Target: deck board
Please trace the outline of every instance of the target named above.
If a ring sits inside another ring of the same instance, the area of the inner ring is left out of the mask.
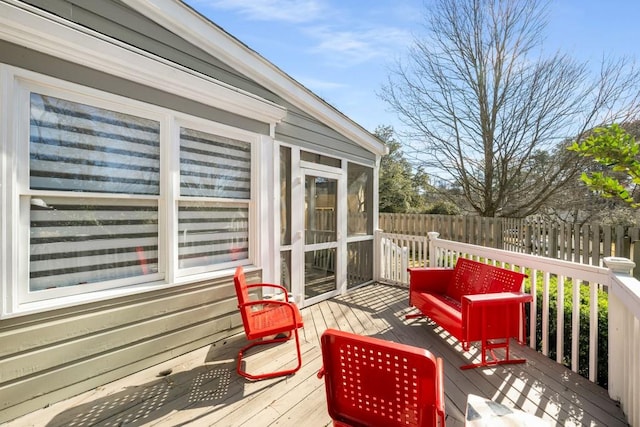
[[[505,405],[521,409],[551,421],[555,426],[627,426],[622,411],[603,389],[529,348],[513,345],[513,357],[524,357],[529,361],[525,364],[462,371],[458,367],[480,357],[476,348],[464,353],[458,341],[426,318],[405,320],[405,315],[414,311],[408,306],[406,289],[380,284],[373,284],[303,309],[304,328],[300,334],[304,365],[295,375],[255,382],[247,381],[235,372],[236,353],[247,342],[242,334],[197,350],[62,402],[57,403],[8,423],[7,426],[109,426],[130,424],[141,426],[202,426],[213,425],[236,426],[326,426],[331,422],[326,410],[324,383],[315,376],[322,363],[318,337],[329,327],[423,347],[444,359],[447,427],[463,426],[467,395],[471,393],[487,397]],[[284,344],[254,348],[246,357],[248,371],[281,369],[295,363],[295,349],[293,341]],[[163,377],[158,374],[170,368],[172,373]]]

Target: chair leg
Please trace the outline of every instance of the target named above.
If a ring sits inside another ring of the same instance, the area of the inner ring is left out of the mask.
[[[506,364],[514,364],[525,363],[527,359],[510,359],[510,351],[509,338],[507,338],[503,341],[489,340],[483,340],[481,344],[481,362],[461,366],[460,369],[465,370],[480,367],[487,367]],[[496,348],[505,348],[505,359],[498,359],[493,350]],[[490,360],[487,360],[487,352],[489,352]]]
[[[481,309],[481,324],[483,325],[481,331],[481,363],[475,363],[461,366],[460,369],[465,370],[480,367],[485,367],[506,364],[514,364],[525,363],[527,359],[510,359],[510,334],[508,330],[505,334],[506,338],[490,339],[486,338],[487,336],[486,306],[484,304]],[[505,359],[498,359],[493,351],[497,348],[505,348]],[[487,352],[489,352],[491,360],[487,360]],[[470,343],[466,342],[467,346],[465,349],[466,352]]]
[[[236,368],[238,374],[250,380],[258,380],[293,374],[301,368],[302,362],[300,345],[297,327],[293,332],[295,339],[297,355],[297,365],[295,368],[260,374],[251,374],[242,369],[242,359],[245,352],[255,346],[282,342],[290,340],[291,334],[291,330],[286,337],[275,338],[262,341],[255,341],[244,347],[238,352],[237,370]]]
[[[421,318],[426,317],[424,314],[420,313],[412,313],[410,314],[406,314],[405,316],[405,320],[413,319],[417,318]]]

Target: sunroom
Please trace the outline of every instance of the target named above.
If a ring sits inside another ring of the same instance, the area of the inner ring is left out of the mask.
[[[377,224],[377,165],[386,148],[380,141],[226,32],[179,1],[30,1],[4,0],[0,2],[0,189],[1,204],[0,311],[0,422],[108,382],[234,334],[240,327],[232,281],[233,269],[242,264],[250,279],[284,284],[302,308],[372,281],[374,233]]]

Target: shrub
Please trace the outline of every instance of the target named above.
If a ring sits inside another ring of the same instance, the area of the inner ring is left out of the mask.
[[[460,209],[455,205],[449,202],[443,201],[439,201],[430,205],[424,212],[424,214],[445,215],[460,215]]]
[[[596,383],[606,388],[608,384],[608,300],[606,292],[598,289],[598,343],[597,356],[598,360],[597,367]],[[579,354],[578,373],[587,378],[589,377],[589,338],[590,294],[588,285],[582,285],[580,290],[579,339]],[[573,283],[571,279],[566,279],[564,283],[564,299],[563,303],[564,309],[564,352],[562,363],[571,369],[572,348],[571,344],[572,307],[572,298]],[[558,311],[557,302],[558,278],[552,275],[549,282],[549,352],[548,356],[555,361],[557,353],[557,315]],[[542,322],[543,288],[542,277],[538,277],[536,288],[537,311],[536,320],[536,349],[542,352]],[[530,308],[527,304],[527,317],[530,321],[529,313]]]

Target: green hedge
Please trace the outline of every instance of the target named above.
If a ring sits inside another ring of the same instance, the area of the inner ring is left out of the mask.
[[[606,388],[608,384],[608,299],[606,291],[598,290],[598,361],[596,383]],[[579,369],[578,373],[587,378],[589,377],[589,328],[590,294],[588,284],[582,284],[580,292]],[[573,283],[571,279],[566,279],[564,285],[564,355],[562,363],[569,368],[571,367],[572,350],[571,345],[571,338]],[[556,344],[557,338],[557,289],[558,281],[557,277],[551,276],[549,286],[549,357],[555,361],[557,352]],[[541,352],[542,328],[543,284],[543,277],[538,277],[536,288],[537,299],[536,334],[536,342],[537,350]],[[529,314],[530,305],[527,305],[527,318],[529,322],[531,318]]]

